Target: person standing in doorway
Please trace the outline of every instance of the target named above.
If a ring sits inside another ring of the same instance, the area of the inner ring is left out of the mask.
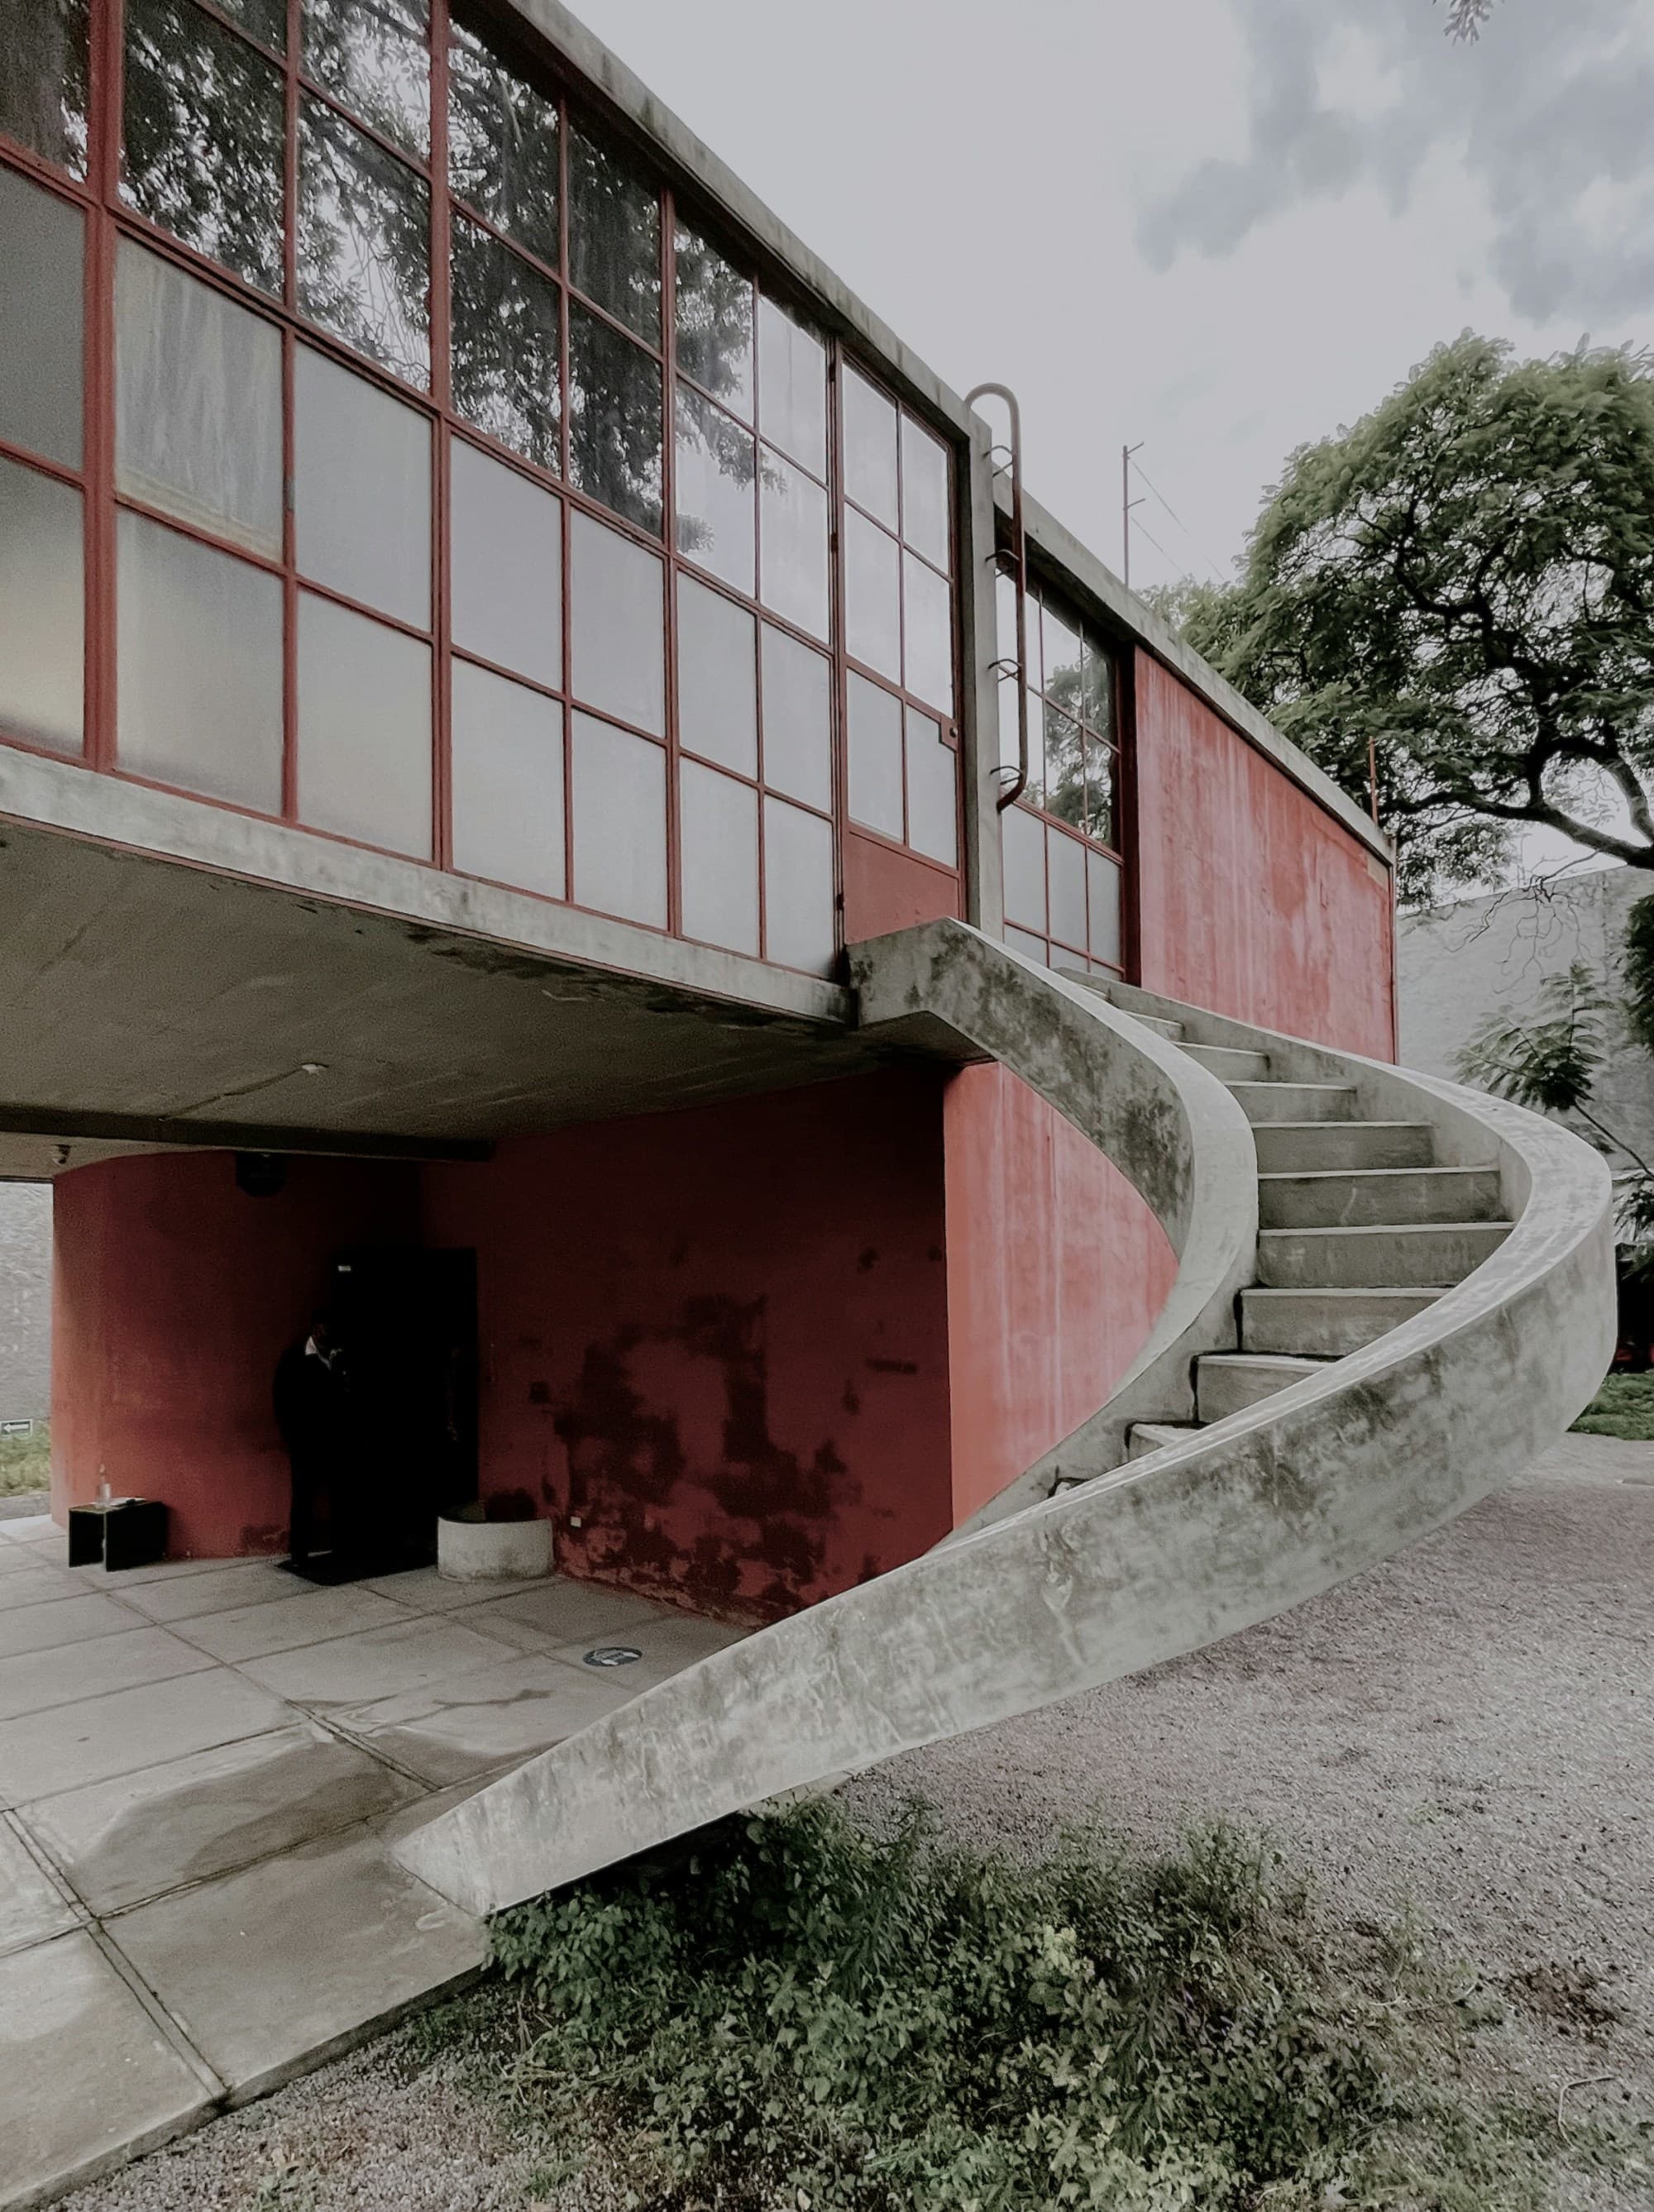
[[[340,1483],[348,1428],[348,1387],[331,1317],[324,1311],[315,1313],[307,1336],[287,1347],[278,1362],[273,1384],[274,1415],[289,1457],[291,1474],[289,1548],[291,1565],[301,1570],[308,1565],[315,1551],[321,1497],[327,1496],[335,1559],[342,1551],[344,1501]]]

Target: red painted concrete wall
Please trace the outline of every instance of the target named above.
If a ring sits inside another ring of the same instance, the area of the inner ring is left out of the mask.
[[[492,1163],[426,1170],[425,1241],[477,1249],[482,1343],[481,1455],[488,1492],[557,1516],[559,1563],[567,1570],[739,1617],[769,1619],[894,1566],[927,1547],[951,1525],[941,1077],[898,1071],[686,1112],[586,1126],[506,1144]]]
[[[1148,1335],[1175,1279],[1176,1258],[1154,1216],[1124,1177],[1068,1122],[1003,1067],[988,1065],[964,1069],[949,1084],[945,1102],[953,1506],[957,1526],[1099,1407]]]
[[[960,878],[910,854],[845,828],[842,836],[844,940],[850,945],[934,919],[963,917],[964,908]]]
[[[115,1492],[157,1498],[168,1504],[171,1555],[210,1557],[286,1551],[289,1471],[270,1407],[272,1373],[283,1348],[303,1330],[325,1290],[328,1258],[340,1246],[412,1241],[417,1235],[417,1170],[379,1164],[290,1160],[281,1194],[252,1199],[236,1188],[232,1153],[143,1155],[86,1166],[54,1182],[52,1512],[95,1498],[100,1466]]]
[[[1393,1057],[1393,930],[1389,875],[1374,854],[1161,665],[1140,651],[1135,658],[1135,752],[1140,981],[1146,988],[1259,1024],[1388,1060]]]

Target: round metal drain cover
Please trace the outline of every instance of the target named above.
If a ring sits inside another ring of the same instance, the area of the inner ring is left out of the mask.
[[[593,1668],[617,1668],[641,1661],[642,1655],[636,1648],[619,1646],[601,1646],[588,1651],[584,1655],[584,1663]]]

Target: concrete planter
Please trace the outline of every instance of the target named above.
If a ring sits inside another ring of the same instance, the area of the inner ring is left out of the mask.
[[[456,1581],[482,1583],[540,1577],[549,1575],[552,1569],[553,1528],[549,1519],[486,1522],[480,1504],[468,1507],[457,1516],[439,1518],[437,1570],[441,1577]]]

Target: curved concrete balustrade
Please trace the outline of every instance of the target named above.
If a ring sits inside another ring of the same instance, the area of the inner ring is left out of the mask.
[[[1277,1082],[1352,1088],[1374,1118],[1432,1124],[1452,1164],[1496,1165],[1510,1230],[1488,1258],[1400,1326],[1251,1406],[1121,1465],[1116,1401],[1022,1480],[1006,1514],[898,1570],[702,1662],[405,1838],[399,1855],[427,1882],[473,1911],[496,1910],[786,1790],[1024,1712],[1194,1650],[1305,1600],[1440,1526],[1548,1447],[1595,1391],[1612,1352],[1614,1313],[1610,1188],[1604,1163],[1561,1128],[1477,1093],[1122,992],[1148,1018],[1181,1020],[1195,1048],[1268,1053]],[[952,930],[911,932],[869,949],[868,1009],[944,1049],[952,1036],[1002,1048],[1006,1062],[1085,1127],[1075,1098],[1089,1059],[1078,1044],[1086,991]],[[1095,1101],[1092,1132],[1131,1152],[1203,1132],[1171,1105],[1177,1051],[1141,1025],[1098,1012],[1094,1064],[1146,1088],[1142,1115]],[[1199,1235],[1201,1178],[1172,1172],[1156,1186],[1192,1250]],[[1068,1486],[1018,1509],[1015,1499],[1061,1477]]]

